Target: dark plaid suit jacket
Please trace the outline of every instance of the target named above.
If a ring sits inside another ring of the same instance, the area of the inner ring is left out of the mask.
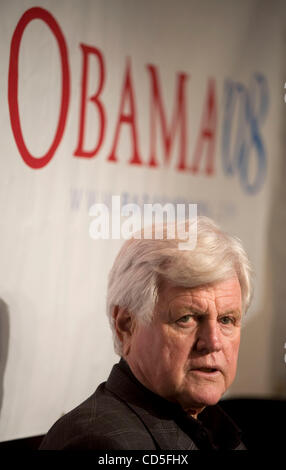
[[[93,395],[76,408],[58,420],[50,430],[42,442],[40,449],[77,450],[93,449],[102,450],[161,450],[230,449],[246,449],[241,442],[239,430],[229,417],[217,406],[207,407],[199,416],[199,421],[187,416],[179,405],[171,403],[148,390],[136,380],[125,361],[121,359],[113,368],[107,382],[101,384]]]

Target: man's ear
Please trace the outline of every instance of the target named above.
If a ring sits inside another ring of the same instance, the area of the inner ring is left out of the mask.
[[[135,316],[131,313],[124,307],[115,306],[113,312],[114,323],[115,329],[117,336],[122,344],[122,349],[123,357],[127,356],[130,350],[131,339],[135,328]]]

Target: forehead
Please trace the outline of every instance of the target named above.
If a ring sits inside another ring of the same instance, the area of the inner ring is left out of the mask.
[[[175,286],[167,282],[163,284],[160,290],[158,300],[158,306],[168,307],[169,309],[190,307],[199,311],[207,311],[211,306],[215,306],[217,310],[241,309],[241,289],[237,277],[235,277],[230,279],[193,288],[190,288]]]

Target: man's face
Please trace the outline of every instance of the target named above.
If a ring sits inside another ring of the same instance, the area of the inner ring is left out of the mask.
[[[195,288],[176,287],[166,284],[161,289],[152,322],[148,325],[137,323],[131,337],[129,352],[126,359],[138,380],[151,390],[164,398],[178,403],[186,410],[195,415],[207,405],[212,405],[218,402],[221,397],[234,380],[237,362],[240,339],[241,319],[241,290],[237,277],[214,284]]]

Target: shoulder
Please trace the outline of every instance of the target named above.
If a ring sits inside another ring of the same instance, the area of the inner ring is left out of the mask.
[[[50,430],[44,439],[40,449],[42,450],[55,449],[97,449],[101,450],[114,449],[155,449],[153,439],[138,416],[129,408],[128,404],[106,389],[105,382],[99,386],[94,394],[77,407],[59,419]]]

